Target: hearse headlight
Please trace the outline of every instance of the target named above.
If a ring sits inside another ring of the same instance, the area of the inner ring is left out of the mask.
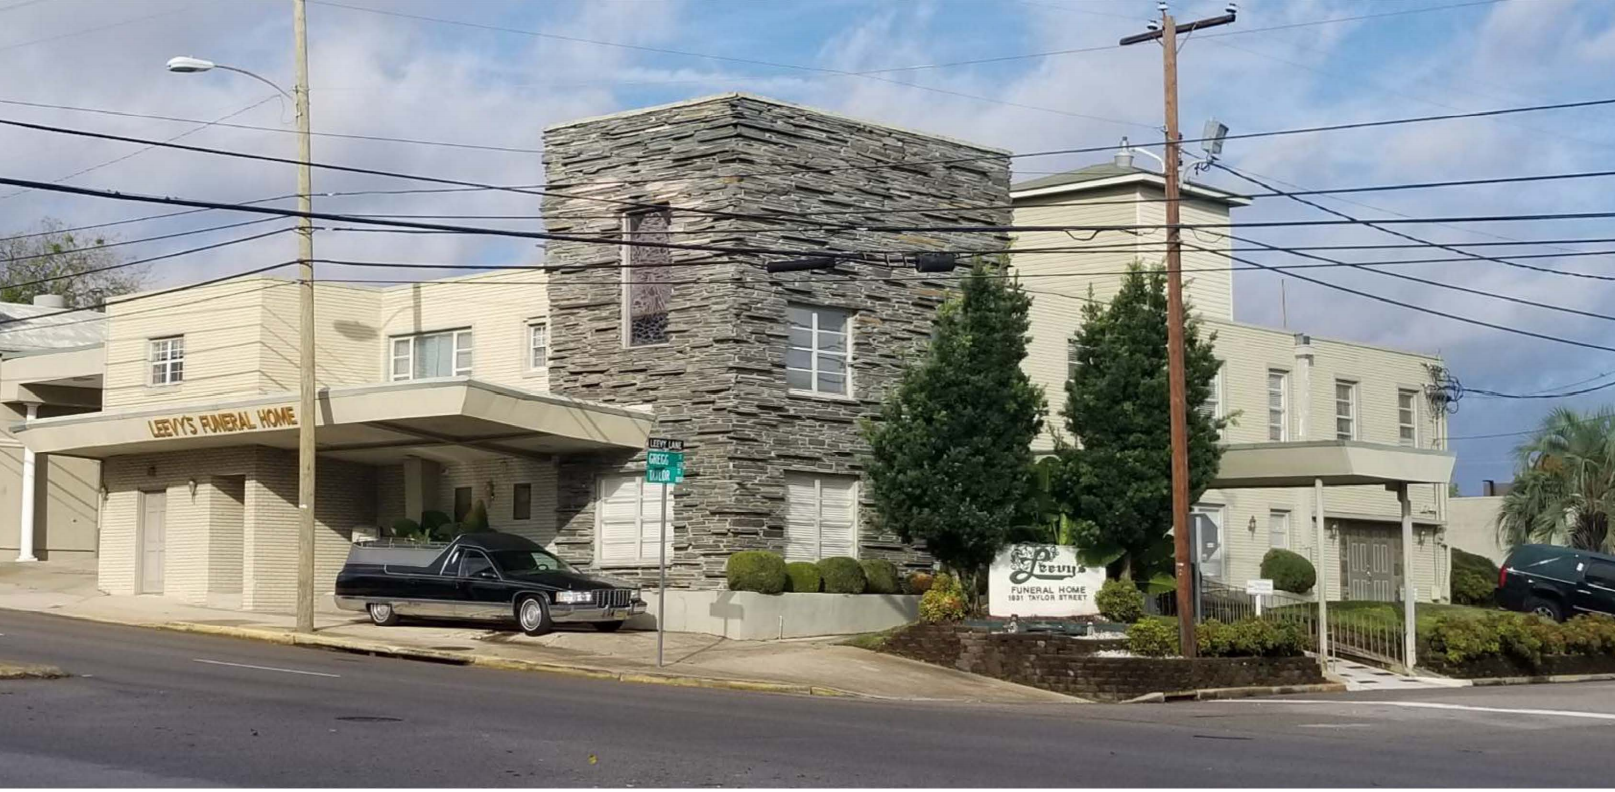
[[[560,591],[555,593],[555,601],[559,603],[568,604],[588,604],[593,602],[593,592],[589,591]]]

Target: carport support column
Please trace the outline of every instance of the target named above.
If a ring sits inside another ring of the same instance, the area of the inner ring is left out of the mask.
[[[1414,538],[1411,502],[1408,483],[1400,483],[1397,487],[1401,518],[1401,541],[1404,613],[1404,646],[1405,666],[1411,672],[1416,663],[1416,608],[1412,569]]]
[[[1324,573],[1325,567],[1325,529],[1324,486],[1322,478],[1314,478],[1314,543],[1317,561],[1316,565],[1317,575],[1316,588],[1318,599],[1317,617],[1318,621],[1318,660],[1326,673],[1328,670],[1328,618],[1327,613],[1328,579]]]
[[[36,472],[36,455],[33,449],[25,444],[23,453],[21,479],[19,529],[19,554],[16,560],[20,562],[32,562],[37,560],[34,554]],[[27,403],[26,408],[26,422],[33,422],[37,417],[38,403]]]

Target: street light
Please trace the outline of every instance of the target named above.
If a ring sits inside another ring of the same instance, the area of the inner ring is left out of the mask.
[[[296,629],[300,632],[313,632],[313,596],[315,517],[315,385],[313,263],[311,188],[311,138],[310,134],[305,0],[293,0],[296,82],[293,93],[289,93],[274,83],[250,71],[188,56],[174,57],[167,62],[168,71],[182,74],[199,73],[217,69],[235,72],[263,82],[294,101],[299,135],[298,200],[300,326],[300,397],[297,422],[299,435],[299,514],[296,616]]]

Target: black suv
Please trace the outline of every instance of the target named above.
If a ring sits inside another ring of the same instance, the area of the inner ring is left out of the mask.
[[[1515,548],[1500,567],[1496,597],[1499,605],[1510,610],[1532,613],[1559,621],[1576,614],[1589,612],[1615,615],[1615,556],[1552,545],[1522,545]]]

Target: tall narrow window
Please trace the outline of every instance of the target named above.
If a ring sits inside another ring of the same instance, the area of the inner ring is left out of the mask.
[[[1417,402],[1418,390],[1398,390],[1398,404],[1399,444],[1406,446],[1418,446],[1417,429]]]
[[[1279,549],[1288,549],[1290,532],[1290,512],[1286,510],[1271,510],[1269,517],[1270,548]]]
[[[154,386],[176,384],[184,380],[184,336],[167,337],[151,339],[149,343],[150,385]]]
[[[532,485],[528,483],[518,483],[513,486],[512,509],[512,520],[523,521],[531,519],[531,505]]]
[[[1274,369],[1268,371],[1267,380],[1268,424],[1268,437],[1271,442],[1285,442],[1288,438],[1287,402],[1288,398],[1288,372]]]
[[[1081,353],[1082,347],[1075,338],[1068,339],[1067,370],[1067,381],[1074,379],[1081,364]]]
[[[670,248],[624,245],[623,290],[623,333],[625,346],[632,347],[660,344],[669,342],[669,312],[672,290],[672,258]],[[624,238],[630,242],[666,243],[670,241],[670,212],[664,209],[627,215],[624,219]]]
[[[547,363],[548,338],[546,322],[529,322],[528,327],[528,371],[533,372],[539,372],[545,370]]]
[[[472,487],[456,487],[454,491],[454,519],[456,523],[463,522],[468,517],[472,508]]]
[[[1336,435],[1338,440],[1352,440],[1357,438],[1357,383],[1344,380],[1336,380],[1335,388]]]
[[[391,341],[391,378],[395,381],[440,377],[467,376],[472,373],[473,331],[466,329],[408,336],[394,337]]]
[[[1206,400],[1199,406],[1199,411],[1206,416],[1214,420],[1222,417],[1223,385],[1223,372],[1220,368],[1210,384],[1210,388]]]
[[[792,473],[786,475],[786,559],[793,561],[817,561],[823,558],[839,556],[857,557],[856,478],[847,476],[824,476]]]
[[[788,321],[788,341],[786,357],[787,380],[790,390],[801,392],[850,396],[848,362],[850,347],[849,311],[811,306],[791,305],[787,307]]]

